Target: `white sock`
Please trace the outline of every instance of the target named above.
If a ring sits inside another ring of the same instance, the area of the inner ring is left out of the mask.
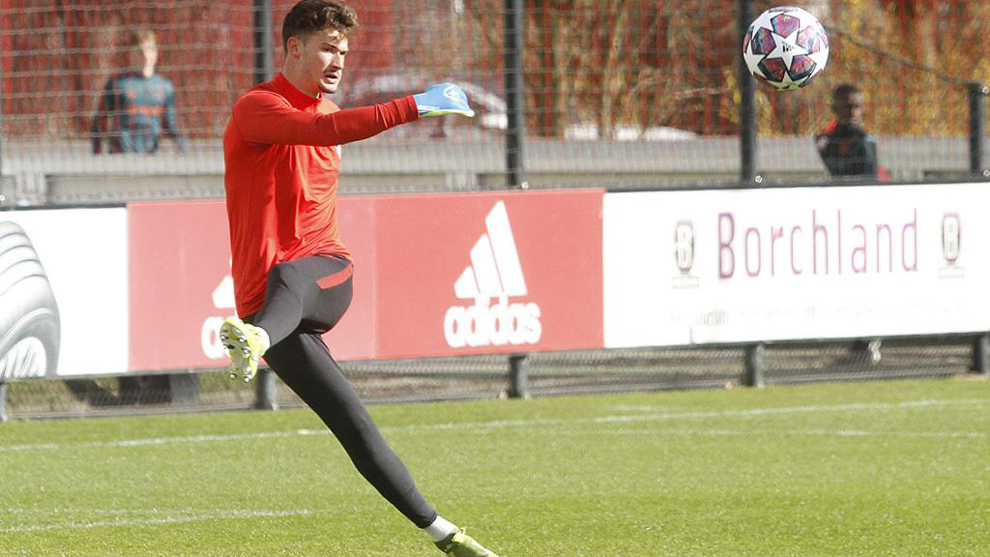
[[[440,542],[452,534],[457,531],[457,527],[453,524],[438,515],[438,516],[432,524],[423,529],[434,542]]]
[[[261,348],[262,356],[270,347],[270,338],[267,332],[263,329],[259,327],[254,327],[262,340],[262,350]]]

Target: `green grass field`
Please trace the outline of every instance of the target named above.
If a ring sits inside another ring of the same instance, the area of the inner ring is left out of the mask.
[[[505,557],[543,556],[614,557],[986,556],[990,550],[990,383],[979,379],[846,384],[504,401],[374,406],[373,415],[435,508]],[[307,409],[15,423],[0,426],[0,556],[440,556],[428,540],[363,482],[335,441]]]

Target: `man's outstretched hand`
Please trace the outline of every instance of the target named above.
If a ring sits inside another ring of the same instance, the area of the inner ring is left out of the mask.
[[[438,116],[448,114],[458,114],[469,117],[474,117],[474,112],[469,106],[466,95],[460,87],[451,83],[444,83],[430,86],[425,92],[413,95],[420,117]]]

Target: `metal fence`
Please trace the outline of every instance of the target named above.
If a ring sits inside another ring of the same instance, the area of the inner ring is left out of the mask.
[[[885,339],[878,360],[862,341],[791,343],[765,346],[760,356],[763,369],[757,378],[752,375],[750,350],[742,347],[646,348],[535,353],[528,356],[525,396],[543,396],[660,391],[678,389],[729,389],[754,385],[781,386],[826,381],[872,381],[913,378],[986,377],[986,365],[973,360],[987,355],[975,349],[972,337]],[[263,374],[252,384],[229,380],[220,370],[200,373],[75,379],[64,381],[19,381],[6,384],[6,416],[17,418],[87,416],[297,407],[303,404],[289,389],[269,375],[273,388],[272,394],[259,393],[259,384],[266,380]],[[343,371],[364,401],[371,403],[504,398],[516,395],[507,356],[474,356],[407,360],[342,362]],[[971,374],[982,364],[984,375]]]
[[[748,82],[740,72],[740,28],[771,2],[742,0],[352,0],[361,20],[337,103],[346,108],[416,93],[435,81],[454,81],[463,85],[479,115],[471,120],[448,117],[401,127],[347,149],[341,182],[343,193],[495,190],[525,180],[532,187],[672,188],[735,183],[759,177],[763,185],[830,182],[812,139],[831,119],[831,90],[841,82],[860,85],[866,100],[865,126],[877,139],[880,161],[895,181],[922,181],[990,177],[985,84],[990,83],[990,3],[964,0],[804,0],[801,5],[819,17],[831,34],[831,58],[822,78],[804,91],[781,93]],[[223,162],[220,141],[233,101],[262,75],[278,68],[281,54],[280,22],[293,0],[119,0],[0,0],[0,208],[77,205],[161,198],[222,197]],[[534,394],[733,385],[747,382],[748,353],[741,347],[536,354],[530,361],[530,389]],[[158,73],[174,83],[179,130],[190,146],[181,154],[167,138],[155,155],[93,154],[92,125],[107,77],[130,68],[128,35],[142,27],[156,32],[159,48]],[[26,382],[7,385],[8,409],[14,416],[159,408],[176,410],[195,393],[196,408],[254,405],[254,390],[203,375],[190,383],[163,378],[93,379],[55,384]],[[906,376],[944,376],[981,368],[970,338],[889,340],[879,363],[852,342],[766,348],[766,382]],[[349,362],[345,368],[366,399],[381,400],[496,396],[512,388],[504,356],[392,362]],[[279,391],[280,405],[297,403],[288,393]]]
[[[855,83],[865,92],[865,128],[877,138],[880,161],[894,180],[920,181],[982,174],[990,164],[986,136],[985,84],[990,83],[990,4],[965,0],[807,0],[801,4],[824,22],[831,36],[831,61],[817,84],[797,92],[778,93],[762,85],[752,91],[740,72],[740,25],[772,3],[752,0],[569,0],[355,0],[361,21],[337,102],[344,108],[412,94],[441,79],[462,83],[480,115],[472,120],[448,117],[399,128],[349,148],[342,184],[345,193],[501,188],[520,172],[532,186],[602,185],[615,188],[732,182],[758,175],[767,183],[829,180],[812,139],[832,118],[830,93],[838,83]],[[292,1],[118,0],[5,0],[0,3],[0,133],[4,204],[83,203],[146,197],[217,197],[223,168],[219,142],[233,101],[261,76],[281,66],[280,23]],[[95,155],[91,152],[92,125],[107,78],[132,67],[127,37],[142,27],[156,32],[159,46],[158,73],[174,83],[179,130],[191,146],[181,155],[167,139],[155,156]],[[513,131],[519,131],[526,145],[512,146]]]

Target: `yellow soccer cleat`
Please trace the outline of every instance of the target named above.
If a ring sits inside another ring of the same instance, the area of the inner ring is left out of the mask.
[[[498,557],[495,553],[487,549],[471,537],[465,534],[463,530],[458,530],[440,542],[436,542],[436,546],[447,555],[451,557]]]
[[[245,382],[249,382],[256,374],[259,361],[264,354],[268,347],[258,328],[244,322],[236,317],[230,317],[224,321],[220,328],[219,335],[221,342],[227,349],[231,359],[230,372],[230,378],[234,379],[241,375]]]

